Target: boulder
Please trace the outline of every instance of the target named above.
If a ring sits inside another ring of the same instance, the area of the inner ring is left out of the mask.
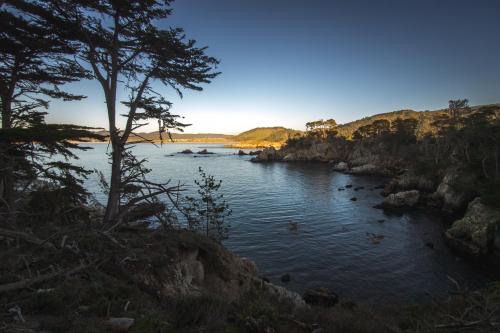
[[[413,190],[417,190],[425,192],[431,192],[435,191],[436,187],[435,181],[430,177],[423,175],[418,175],[413,172],[406,172],[401,175],[394,178],[384,187],[383,195],[388,195],[395,192]]]
[[[333,171],[344,172],[349,170],[349,167],[347,163],[345,162],[340,162],[336,164],[335,164],[333,168],[335,170]]]
[[[215,154],[212,152],[210,152],[206,149],[204,149],[200,151],[199,150],[198,154],[206,155],[207,154]]]
[[[248,154],[244,152],[244,151],[240,149],[237,154],[237,155],[241,156],[248,155]]]
[[[449,212],[455,212],[465,208],[468,202],[473,199],[476,195],[475,187],[476,181],[475,177],[469,172],[463,171],[457,168],[450,168],[446,173],[438,187],[430,199],[432,201],[441,201],[442,207],[443,210]]]
[[[274,296],[280,301],[284,302],[288,302],[297,308],[302,308],[306,307],[306,303],[304,299],[297,293],[289,290],[283,287],[275,285],[271,283],[261,282],[259,286],[261,290],[263,290],[267,293]]]
[[[384,172],[380,167],[374,164],[365,164],[360,166],[352,167],[349,171],[350,173],[355,174],[383,174]]]
[[[186,149],[180,152],[182,154],[193,154],[193,151],[189,149]]]
[[[296,160],[296,158],[295,154],[291,153],[288,153],[290,154],[286,154],[283,158],[283,161],[292,161]]]
[[[484,255],[490,252],[494,247],[498,247],[498,232],[500,228],[500,211],[486,206],[482,203],[479,197],[469,203],[465,216],[461,219],[454,222],[451,227],[444,233],[448,244],[454,249],[464,254],[474,256]]]
[[[319,306],[326,307],[332,307],[338,303],[339,298],[337,294],[331,291],[326,288],[316,288],[314,289],[309,289],[304,293],[303,298],[306,304]]]
[[[250,150],[249,155],[254,156],[258,155],[263,151],[261,150],[257,150],[255,151],[251,151]]]
[[[254,162],[262,162],[277,161],[282,159],[282,153],[274,148],[275,147],[268,147],[261,151],[256,157],[251,160]]]
[[[381,204],[376,206],[378,208],[388,209],[401,208],[407,208],[414,207],[419,201],[420,195],[419,191],[415,190],[410,190],[412,191],[407,191],[394,193],[387,196]]]

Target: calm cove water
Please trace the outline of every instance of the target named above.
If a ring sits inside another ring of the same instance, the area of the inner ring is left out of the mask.
[[[479,287],[496,278],[497,270],[491,268],[492,264],[471,263],[456,256],[443,244],[441,235],[447,225],[436,213],[419,211],[398,215],[389,215],[371,207],[381,201],[380,191],[372,188],[385,182],[384,178],[346,175],[332,171],[331,165],[318,163],[281,163],[259,164],[249,162],[250,156],[236,156],[237,149],[226,149],[219,145],[203,144],[168,144],[160,148],[147,144],[139,144],[134,150],[138,158],[148,158],[152,181],[170,180],[184,182],[192,191],[199,166],[223,181],[221,189],[234,214],[228,219],[231,225],[230,237],[224,245],[241,256],[248,257],[257,263],[261,275],[300,293],[307,288],[320,286],[327,287],[344,297],[371,302],[389,301],[398,302],[425,301],[427,292],[440,295],[446,294],[451,288],[447,275],[472,287]],[[80,164],[109,174],[109,166],[105,152],[108,147],[104,144],[92,144],[93,149],[80,154]],[[87,185],[100,201],[105,199],[97,184],[97,177],[91,177]],[[205,147],[215,155],[193,155],[175,154],[185,149],[199,151]],[[369,234],[385,235],[379,244],[372,243]],[[280,283],[280,276],[289,273],[292,280],[286,284]],[[297,222],[299,230],[289,231],[288,222]],[[352,184],[353,188],[337,191],[348,184]],[[433,250],[425,244],[432,242]],[[362,185],[363,190],[353,190]],[[358,201],[351,201],[354,196]]]

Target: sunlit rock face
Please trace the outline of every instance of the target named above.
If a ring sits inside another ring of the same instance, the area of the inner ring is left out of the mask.
[[[345,162],[340,162],[336,164],[335,164],[333,168],[336,171],[341,172],[345,172],[349,170],[349,167],[347,163]]]
[[[475,186],[476,180],[472,174],[459,169],[460,168],[451,167],[446,172],[441,182],[433,195],[435,199],[438,199],[442,201],[442,209],[447,212],[455,212],[464,209],[468,203],[476,194]]]
[[[428,176],[424,175],[419,175],[411,171],[407,171],[401,175],[394,178],[388,183],[384,189],[383,194],[386,195],[400,191],[414,190],[418,190],[422,192],[434,192],[437,186],[435,180]]]
[[[369,164],[364,164],[359,166],[353,167],[349,170],[350,173],[355,174],[379,174],[384,173],[382,168],[376,164],[368,163]]]
[[[254,162],[265,162],[278,161],[283,159],[284,155],[284,154],[281,150],[277,150],[273,147],[269,147],[264,149],[256,156],[256,157],[251,160]]]
[[[486,206],[482,203],[480,198],[475,198],[468,206],[465,216],[461,219],[454,222],[451,228],[446,231],[445,236],[450,246],[458,251],[468,255],[477,256],[486,254],[499,245],[498,233],[500,228],[500,211],[491,208]]]

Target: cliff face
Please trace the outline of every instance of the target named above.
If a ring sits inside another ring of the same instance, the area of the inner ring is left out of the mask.
[[[287,162],[300,161],[313,161],[328,162],[336,164],[340,163],[344,163],[348,166],[346,170],[340,170],[358,174],[369,174],[390,175],[398,173],[404,166],[404,161],[399,157],[387,154],[387,149],[384,144],[375,142],[362,142],[346,141],[340,140],[331,142],[319,140],[311,140],[306,146],[285,146],[278,150],[272,147],[264,149],[253,161],[258,162],[283,161]]]

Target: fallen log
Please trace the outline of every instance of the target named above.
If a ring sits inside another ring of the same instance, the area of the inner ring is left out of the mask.
[[[64,275],[68,276],[76,273],[90,266],[91,264],[86,265],[82,264],[70,270],[62,270],[42,275],[35,278],[22,280],[21,281],[0,285],[0,294],[21,289],[24,289],[36,284],[49,280],[53,279],[59,276]]]
[[[47,241],[42,240],[30,234],[19,231],[0,228],[0,235],[5,237],[12,238],[19,238],[29,243],[30,243],[48,248],[53,249],[55,249],[55,246],[51,243]]]

